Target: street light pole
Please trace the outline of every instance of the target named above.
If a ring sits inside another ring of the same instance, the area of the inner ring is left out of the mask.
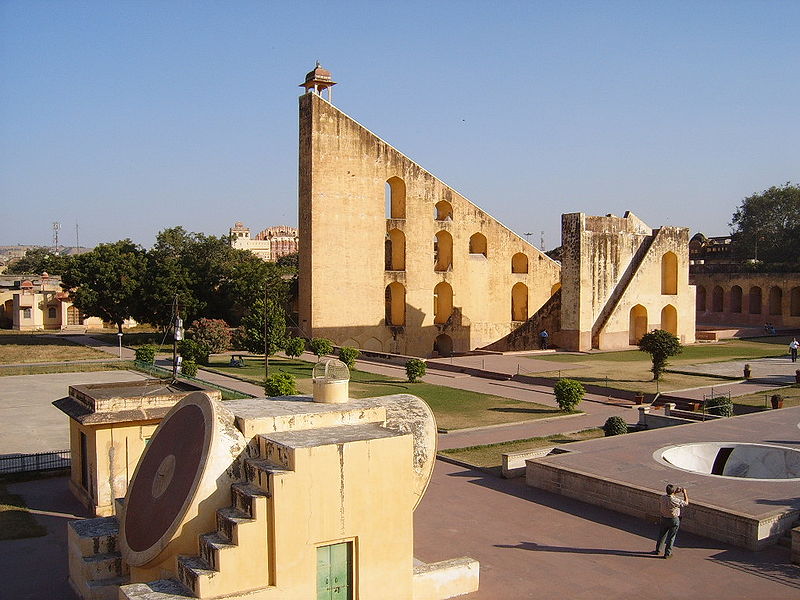
[[[264,343],[265,365],[265,383],[269,376],[269,365],[268,342],[267,332],[268,332],[267,320],[268,296],[268,289],[265,281],[264,300]]]
[[[122,357],[122,338],[123,334],[121,333],[117,333],[119,346],[119,358],[121,361]]]

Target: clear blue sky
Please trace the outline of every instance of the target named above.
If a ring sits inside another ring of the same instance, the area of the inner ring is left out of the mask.
[[[129,237],[148,248],[159,230],[180,224],[188,230],[221,235],[237,220],[255,229],[297,222],[297,86],[318,58],[337,80],[333,100],[338,107],[519,233],[544,232],[548,250],[560,242],[560,213],[580,211],[595,214],[634,212],[652,226],[678,225],[716,235],[727,233],[731,214],[745,196],[800,177],[800,1],[757,2],[451,2],[204,2],[162,1],[44,2],[33,0],[0,0],[0,244],[50,244],[52,221],[62,222],[61,243],[74,245],[76,220],[82,246]]]

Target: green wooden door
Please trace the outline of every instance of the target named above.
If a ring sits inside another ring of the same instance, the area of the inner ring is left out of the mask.
[[[350,542],[341,543],[317,548],[317,600],[352,600],[351,578],[352,568],[352,546]]]

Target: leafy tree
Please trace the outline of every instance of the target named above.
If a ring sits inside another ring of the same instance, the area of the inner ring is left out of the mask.
[[[286,355],[293,358],[300,357],[306,349],[306,343],[305,339],[297,337],[291,337],[286,340],[284,350]]]
[[[661,329],[657,329],[643,335],[638,344],[641,351],[651,354],[653,379],[658,380],[668,364],[667,359],[682,352],[682,346],[678,338],[671,333]]]
[[[331,354],[333,351],[333,345],[331,341],[325,338],[314,338],[309,342],[308,346],[311,351],[319,358],[325,355]]]
[[[210,353],[218,353],[226,351],[230,348],[232,335],[226,321],[219,319],[212,319],[202,318],[192,323],[189,332],[191,339],[207,348]]]
[[[45,272],[51,275],[56,274],[62,274],[71,260],[71,257],[55,253],[50,248],[33,248],[27,250],[24,256],[14,261],[8,266],[7,273],[12,274],[41,274]]]
[[[266,395],[271,397],[282,396],[288,396],[297,394],[295,383],[295,379],[293,375],[282,371],[279,371],[270,375],[266,378],[264,387]]]
[[[579,404],[582,400],[585,394],[585,387],[578,381],[564,378],[558,381],[554,386],[554,393],[559,409],[565,412],[574,412]]]
[[[276,263],[279,267],[286,268],[293,270],[297,272],[299,265],[299,253],[293,253],[282,256],[277,259]]]
[[[339,360],[345,364],[346,364],[349,369],[354,369],[356,359],[358,359],[360,355],[360,351],[357,348],[345,346],[340,348],[338,356]]]
[[[418,382],[426,373],[426,364],[423,360],[412,358],[406,361],[405,366],[406,374],[409,382],[414,383]]]
[[[156,345],[146,344],[137,348],[135,352],[135,361],[147,364],[153,364],[156,356],[157,349]]]
[[[764,191],[745,198],[734,213],[731,221],[733,250],[736,256],[743,258],[752,258],[767,262],[797,262],[800,251],[800,186],[788,182],[781,186],[774,186]]]
[[[263,299],[259,299],[254,304],[251,311],[242,319],[237,336],[237,344],[249,352],[260,354],[264,352],[265,346],[265,315],[266,313],[267,354],[272,355],[285,346],[286,334],[285,312],[282,306],[273,300],[269,300],[265,304]]]
[[[142,296],[138,313],[136,317],[138,321],[151,324],[165,329],[174,322],[174,312],[176,300],[181,316],[186,320],[190,320],[198,311],[198,302],[190,285],[191,281],[188,269],[182,264],[179,257],[154,249],[147,253],[147,276],[142,287]]]
[[[99,317],[106,321],[116,324],[120,334],[124,320],[138,314],[143,279],[145,278],[147,262],[145,252],[141,247],[126,239],[114,243],[98,245],[93,251],[73,257],[62,275],[62,287],[69,289],[73,304],[86,315]]]
[[[604,432],[605,437],[620,435],[628,433],[628,429],[627,424],[623,418],[615,415],[608,418],[607,419],[602,427]]]

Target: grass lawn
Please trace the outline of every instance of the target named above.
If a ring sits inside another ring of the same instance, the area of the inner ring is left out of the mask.
[[[784,397],[784,402],[783,406],[786,408],[800,405],[800,385],[795,384],[790,386],[732,398],[733,405],[771,409],[770,398],[773,394],[779,394]]]
[[[605,432],[600,428],[591,428],[572,433],[556,434],[550,436],[529,438],[500,443],[474,446],[461,448],[443,450],[439,453],[467,463],[474,466],[489,468],[500,467],[502,463],[501,453],[526,450],[603,437]]]
[[[0,540],[9,540],[43,536],[47,534],[47,530],[36,522],[21,497],[9,493],[4,485],[0,484]]]
[[[158,352],[172,352],[173,348],[173,338],[171,333],[165,336],[163,332],[151,331],[145,331],[127,332],[123,332],[122,345],[134,349],[144,345],[150,344],[159,348]],[[98,333],[90,335],[96,339],[116,346],[119,342],[118,337],[116,332],[112,333]]]
[[[69,363],[54,365],[38,365],[7,367],[0,368],[0,377],[5,376],[28,375],[58,373],[89,372],[117,370],[125,370],[134,369],[133,361],[127,361],[123,362],[85,363]]]
[[[108,354],[82,345],[71,342],[62,337],[57,336],[53,337],[40,334],[12,334],[2,333],[0,337],[0,364],[50,362],[55,362],[103,358],[108,358]]]
[[[423,383],[414,383],[352,369],[349,395],[354,398],[363,398],[402,393],[413,394],[425,400],[434,412],[438,428],[446,430],[539,419],[564,414],[556,409],[543,405]],[[281,371],[293,374],[297,379],[296,383],[299,392],[304,395],[312,395],[311,375],[314,364],[306,361],[277,358],[270,358],[270,373]],[[264,358],[246,358],[246,367],[230,367],[227,358],[212,358],[209,366],[215,370],[259,383],[264,379]]]
[[[716,377],[666,372],[657,386],[652,379],[650,358],[648,354],[637,350],[614,352],[601,352],[586,354],[563,354],[527,356],[532,359],[579,365],[577,369],[566,365],[561,370],[555,365],[553,371],[537,372],[536,375],[546,377],[568,377],[585,383],[604,386],[607,378],[610,388],[651,393],[690,388],[718,384],[721,379]],[[670,359],[668,368],[680,370],[682,365],[710,362],[719,362],[737,359],[751,359],[786,355],[790,337],[779,336],[742,340],[734,340],[713,344],[696,344],[684,347],[681,354]]]

